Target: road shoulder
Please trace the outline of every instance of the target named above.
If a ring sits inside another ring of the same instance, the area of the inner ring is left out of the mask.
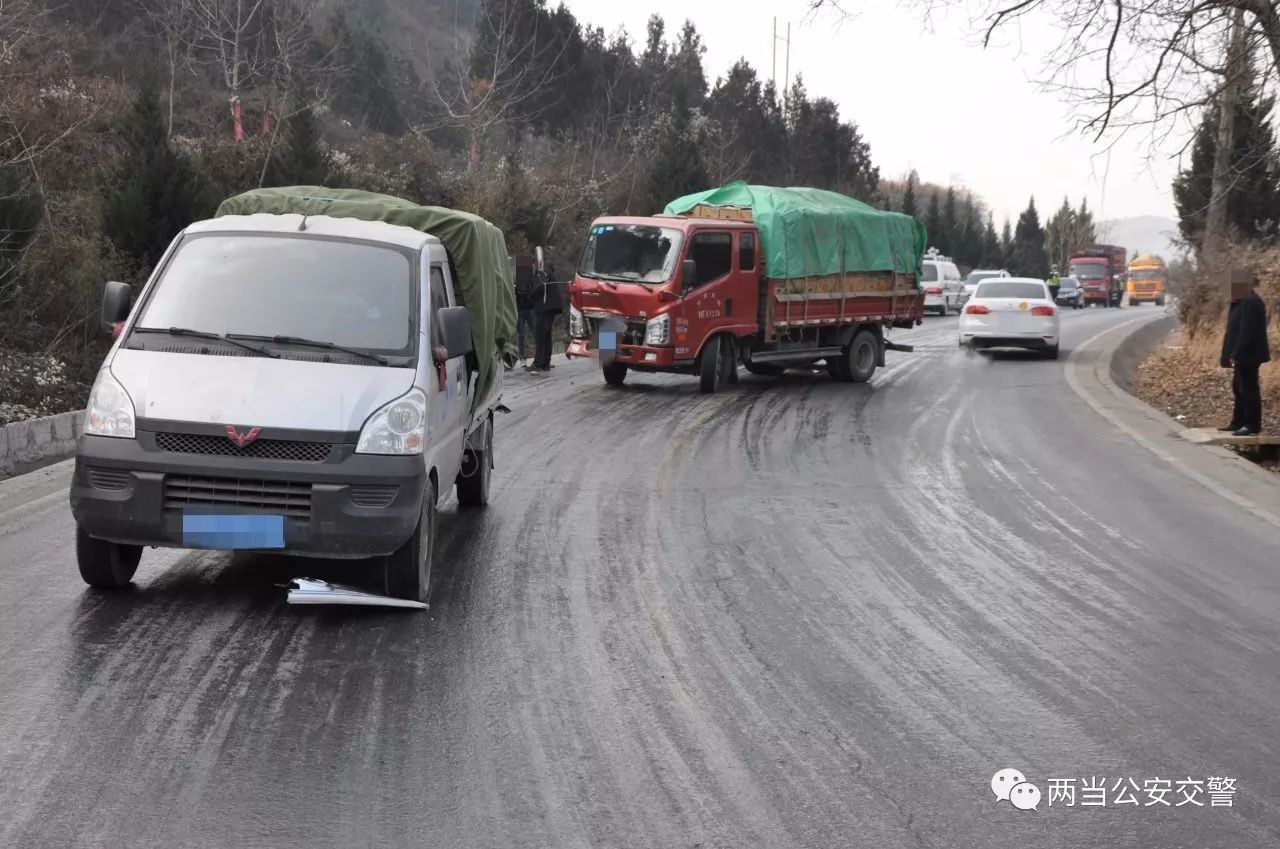
[[[1280,529],[1280,483],[1273,474],[1221,447],[1196,445],[1180,437],[1185,426],[1130,394],[1116,382],[1116,372],[1123,379],[1124,370],[1131,367],[1136,344],[1157,343],[1163,335],[1155,324],[1165,317],[1164,312],[1153,312],[1103,330],[1075,348],[1065,366],[1066,379],[1074,392],[1102,417],[1159,459],[1204,488],[1206,498],[1223,498],[1241,509]]]

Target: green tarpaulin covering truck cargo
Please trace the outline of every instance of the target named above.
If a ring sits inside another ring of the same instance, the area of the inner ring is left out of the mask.
[[[356,190],[341,190],[318,187],[290,187],[249,191],[223,201],[216,216],[258,214],[305,214],[383,222],[410,228],[439,238],[449,255],[456,277],[458,298],[470,313],[479,373],[474,409],[481,409],[487,401],[504,358],[514,358],[513,340],[517,324],[513,275],[503,234],[496,226],[473,214],[442,208],[421,206],[399,198]]]
[[[748,210],[760,232],[770,279],[794,279],[847,273],[894,272],[918,276],[928,236],[922,223],[909,215],[879,210],[841,194],[812,188],[782,188],[752,185],[739,181],[720,188],[687,195],[667,204],[666,214],[686,215],[700,206]]]

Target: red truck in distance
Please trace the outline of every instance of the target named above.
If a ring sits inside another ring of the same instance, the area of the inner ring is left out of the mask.
[[[740,364],[753,374],[780,375],[785,369],[824,363],[833,379],[843,382],[865,382],[884,361],[885,350],[912,350],[886,341],[884,331],[892,327],[908,328],[922,322],[924,296],[916,274],[891,271],[818,274],[797,279],[776,277],[766,262],[769,233],[755,223],[751,209],[700,204],[687,214],[600,218],[592,224],[570,292],[570,357],[599,357],[605,382],[620,386],[630,371],[697,374],[704,393],[735,380]],[[903,264],[918,269],[925,235],[919,226],[919,244],[903,248]],[[828,244],[815,255],[844,257],[844,247]],[[760,192],[793,192],[749,186]],[[866,215],[894,215],[866,208]],[[822,231],[839,240],[838,228]],[[900,232],[914,232],[896,220]]]
[[[1070,250],[1067,275],[1078,279],[1083,289],[1086,304],[1095,304],[1099,306],[1120,307],[1124,294],[1123,280],[1127,265],[1127,250],[1122,246],[1100,244],[1076,246]]]

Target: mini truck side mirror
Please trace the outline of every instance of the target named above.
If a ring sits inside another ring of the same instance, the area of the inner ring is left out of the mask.
[[[437,315],[442,338],[437,341],[437,345],[445,348],[449,359],[470,354],[474,351],[471,322],[468,309],[464,307],[449,307],[438,310]]]
[[[101,324],[105,330],[110,331],[118,324],[126,320],[129,313],[132,301],[132,287],[127,284],[116,281],[111,281],[106,283],[103,296]]]

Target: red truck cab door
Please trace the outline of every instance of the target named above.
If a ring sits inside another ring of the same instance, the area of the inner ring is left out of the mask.
[[[727,333],[736,337],[753,334],[758,328],[757,317],[761,261],[758,235],[754,229],[705,227],[694,230],[687,239],[681,269],[681,298],[671,311],[674,354],[676,361],[693,360],[709,338],[719,333]],[[689,267],[688,260],[692,260],[696,276],[685,280]]]

